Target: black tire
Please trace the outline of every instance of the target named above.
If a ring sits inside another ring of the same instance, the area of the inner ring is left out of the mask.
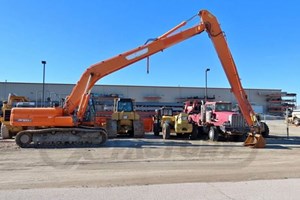
[[[134,120],[133,123],[133,127],[134,133],[133,137],[138,138],[143,138],[145,137],[144,124],[142,120]]]
[[[211,126],[209,130],[208,135],[209,140],[214,141],[218,141],[219,137],[218,129],[214,126]]]
[[[198,136],[198,127],[195,125],[193,125],[192,133],[190,135],[190,139],[192,140],[196,140]]]
[[[5,124],[1,124],[1,131],[2,139],[11,139],[12,138],[6,125]]]
[[[160,128],[158,123],[154,123],[153,126],[153,130],[154,136],[159,136],[160,131],[159,130]]]
[[[107,119],[106,122],[106,129],[108,137],[109,138],[116,138],[117,136],[118,129],[117,120]]]
[[[23,148],[25,148],[29,146],[32,141],[32,135],[31,133],[22,131],[23,132],[19,132],[16,137],[15,140],[17,145]]]
[[[164,123],[162,128],[163,138],[164,139],[169,139],[170,137],[170,125],[168,123]]]
[[[264,131],[260,134],[265,138],[269,137],[269,128],[267,124],[263,122],[261,122],[261,125],[264,126]]]

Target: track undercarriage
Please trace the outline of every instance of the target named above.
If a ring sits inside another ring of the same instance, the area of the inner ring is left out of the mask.
[[[53,146],[55,147],[73,145],[77,146],[96,145],[100,145],[105,143],[107,139],[107,134],[106,130],[101,128],[79,127],[73,127],[69,128],[51,128],[41,129],[25,130],[18,133],[16,137],[16,141],[17,145],[23,148],[34,146]]]

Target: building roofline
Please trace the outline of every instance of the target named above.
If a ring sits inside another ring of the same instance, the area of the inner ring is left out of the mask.
[[[186,88],[193,89],[206,88],[204,87],[186,86],[162,86],[138,85],[115,85],[99,84],[95,84],[95,86],[103,86],[108,87],[106,86],[117,87],[145,87],[150,88],[148,87],[155,88]],[[39,85],[43,83],[25,82],[7,82],[0,81],[0,84],[28,84]],[[244,90],[277,90],[281,91],[283,89],[273,88],[244,88]],[[66,85],[73,86],[76,84],[68,83],[45,83],[45,85]],[[207,87],[210,89],[230,89],[232,88],[222,87]]]

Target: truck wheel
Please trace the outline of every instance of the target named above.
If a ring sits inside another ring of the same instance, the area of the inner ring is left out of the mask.
[[[260,123],[263,125],[264,129],[265,130],[261,133],[264,138],[270,137],[269,136],[269,128],[267,124],[263,122]]]
[[[194,125],[193,124],[192,133],[190,135],[190,139],[192,140],[196,140],[198,136],[198,127]]]
[[[108,138],[113,138],[117,137],[117,131],[118,133],[117,126],[117,122],[116,120],[108,119],[106,121],[106,129],[108,136]]]
[[[217,128],[213,126],[211,126],[208,133],[209,140],[214,141],[218,141],[219,137],[219,134]]]
[[[164,139],[169,139],[170,137],[170,127],[168,123],[164,123],[162,128],[163,138]]]
[[[133,123],[133,127],[134,131],[133,129],[134,132],[133,137],[138,138],[144,138],[145,136],[144,128],[144,124],[143,121],[139,120],[134,120]]]
[[[159,124],[158,123],[154,123],[153,126],[154,137],[155,136],[159,136]]]
[[[1,131],[2,139],[10,139],[11,138],[9,132],[9,131],[6,125],[2,124],[1,125]]]

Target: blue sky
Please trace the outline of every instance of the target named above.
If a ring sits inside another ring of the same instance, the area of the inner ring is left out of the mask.
[[[80,0],[0,0],[0,66],[1,70],[0,81],[17,82],[42,82],[42,76],[43,70],[41,60],[46,60],[46,83],[76,83],[86,68],[95,63],[109,58],[144,44],[147,39],[158,37],[176,25],[196,14],[203,9],[207,9],[217,17],[226,36],[227,41],[237,66],[244,88],[256,88],[277,89],[298,94],[298,100],[300,93],[300,25],[300,3],[295,0],[262,1],[258,0],[245,1],[235,0],[224,1],[210,0],[165,0],[159,1],[137,0],[92,0],[88,1]],[[208,35],[205,32],[155,55],[150,58],[150,74],[146,74],[146,60],[141,61],[101,79],[97,84],[120,85],[189,86],[194,87],[205,87],[205,68],[211,68],[208,77],[208,87],[229,88],[227,79]],[[189,25],[196,25],[200,19],[195,19]]]

